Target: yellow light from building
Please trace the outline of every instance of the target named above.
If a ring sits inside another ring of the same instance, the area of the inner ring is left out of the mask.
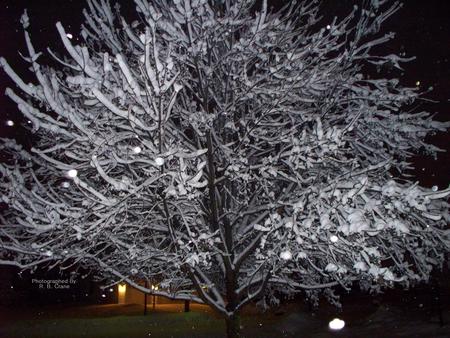
[[[119,294],[124,294],[126,291],[126,284],[119,284],[118,286],[118,290]]]

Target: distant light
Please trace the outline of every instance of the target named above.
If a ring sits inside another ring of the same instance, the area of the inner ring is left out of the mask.
[[[114,291],[112,287],[111,289],[110,287],[109,292],[113,292]]]
[[[11,289],[15,288],[13,287],[15,286],[10,286]]]
[[[70,39],[74,38],[73,37],[73,35],[69,33],[67,33],[66,36]]]
[[[292,253],[289,251],[287,250],[280,253],[280,258],[284,260],[291,260],[292,258]]]
[[[164,159],[160,157],[157,157],[155,160],[156,165],[161,166],[164,164]]]
[[[30,120],[28,120],[27,123],[30,124],[33,122]]]
[[[415,85],[416,83],[416,86],[420,86],[421,82],[420,81],[416,81]]]
[[[330,27],[332,26],[328,25],[326,26],[327,30],[330,30],[332,28]]]
[[[340,330],[344,328],[345,324],[345,322],[343,320],[336,318],[329,322],[329,328],[332,330]]]
[[[74,178],[77,177],[78,173],[76,169],[72,169],[67,172],[67,173],[70,178]]]
[[[65,180],[62,184],[62,187],[65,188],[69,188],[70,187],[70,183],[66,181]]]
[[[438,191],[438,186],[435,185],[432,187],[432,191]]]
[[[142,152],[142,148],[138,146],[137,146],[133,148],[133,152],[136,154],[138,154]]]
[[[124,294],[126,291],[126,284],[119,284],[118,286],[118,290],[119,294]]]
[[[102,298],[106,298],[106,295],[104,294],[101,295]]]
[[[334,243],[338,241],[338,237],[336,235],[332,235],[331,237],[330,235],[330,241]]]
[[[14,121],[10,120],[7,120],[6,122],[7,126],[11,126],[10,127],[14,126]]]

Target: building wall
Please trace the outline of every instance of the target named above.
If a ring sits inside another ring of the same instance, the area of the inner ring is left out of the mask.
[[[141,292],[133,288],[129,285],[127,285],[125,299],[125,303],[128,304],[144,304],[144,293]]]
[[[120,299],[124,299],[123,303],[128,304],[145,304],[145,297],[144,293],[134,288],[127,284],[125,294],[123,298],[121,298],[119,293],[119,303],[122,303]],[[155,304],[179,304],[183,302],[169,299],[165,297],[157,296],[155,298]],[[147,296],[147,305],[153,304],[153,296],[149,294]]]

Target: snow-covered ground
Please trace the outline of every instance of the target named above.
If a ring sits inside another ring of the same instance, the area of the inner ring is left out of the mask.
[[[397,293],[375,298],[364,295],[351,294],[342,298],[343,307],[341,311],[326,303],[315,309],[311,309],[301,301],[289,303],[265,313],[260,313],[253,307],[247,308],[242,317],[243,337],[262,338],[330,338],[334,337],[361,338],[450,338],[450,305],[447,301],[449,292],[441,292],[440,296],[443,326],[439,325],[439,304],[434,293],[426,289],[412,293]],[[224,324],[222,319],[204,306],[192,305],[193,314],[180,313],[184,307],[157,306],[156,312],[150,307],[147,317],[142,316],[142,305],[122,305],[112,304],[71,307],[57,306],[50,307],[22,308],[18,306],[0,311],[0,337],[42,337],[38,333],[47,332],[45,337],[71,338],[86,337],[105,337],[104,333],[112,334],[109,338],[121,337],[118,327],[126,326],[132,331],[126,331],[128,338],[143,337],[142,333],[152,333],[151,337],[197,338],[224,338]],[[334,317],[345,321],[345,327],[339,331],[330,331],[328,324]],[[75,329],[68,332],[64,329],[70,326]]]

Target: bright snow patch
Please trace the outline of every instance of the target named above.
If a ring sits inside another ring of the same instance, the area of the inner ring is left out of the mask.
[[[44,255],[49,257],[53,256],[53,252],[51,250],[47,250],[44,254]]]
[[[438,186],[435,185],[432,187],[432,191],[438,191]]]
[[[332,330],[340,330],[345,327],[345,322],[343,320],[336,318],[335,318],[329,322],[329,328]]]
[[[24,12],[21,17],[20,21],[22,24],[24,29],[27,29],[29,26],[29,18],[27,12],[27,11],[25,8]]]
[[[70,183],[66,181],[65,180],[62,184],[62,187],[65,188],[69,188],[70,187]]]
[[[354,268],[358,271],[367,271],[368,269],[368,268],[367,264],[361,261],[354,263]]]
[[[67,173],[70,178],[74,178],[77,177],[78,173],[76,169],[72,169],[67,172]]]
[[[331,263],[330,263],[325,267],[325,271],[330,272],[334,272],[338,270],[338,268],[335,264]]]
[[[175,82],[174,87],[175,92],[179,92],[182,88],[183,86],[177,83],[176,84]]]
[[[280,258],[284,260],[291,260],[292,258],[292,253],[289,251],[287,250],[280,253]]]

